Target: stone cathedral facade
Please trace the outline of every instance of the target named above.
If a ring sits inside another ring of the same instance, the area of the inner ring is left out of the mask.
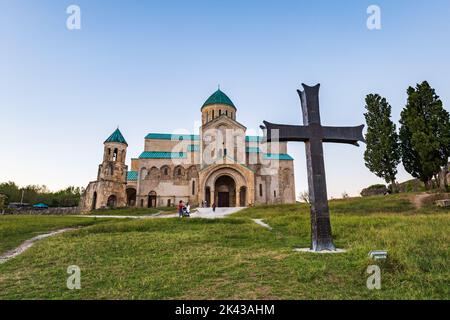
[[[292,156],[287,155],[287,143],[264,143],[261,136],[246,136],[246,127],[237,121],[237,109],[228,96],[219,89],[207,99],[201,108],[202,123],[198,135],[186,134],[150,133],[145,137],[144,151],[136,158],[132,158],[130,167],[126,166],[127,142],[118,128],[104,143],[104,151],[103,160],[98,169],[97,179],[88,184],[81,201],[81,208],[83,212],[110,207],[150,207],[173,206],[181,200],[188,202],[195,206],[205,202],[209,207],[214,203],[219,207],[251,206],[260,204],[295,203],[294,169]]]

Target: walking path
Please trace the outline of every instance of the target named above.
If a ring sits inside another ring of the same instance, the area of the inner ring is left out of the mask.
[[[255,223],[261,226],[270,230],[272,230],[272,227],[265,223],[264,223],[262,219],[252,219]]]
[[[77,230],[76,228],[65,228],[63,229],[58,230],[45,234],[39,235],[23,242],[20,246],[5,253],[1,255],[0,256],[0,264],[4,263],[13,258],[19,255],[31,247],[34,243],[35,242],[49,237],[57,235],[68,231]]]
[[[4,263],[13,258],[19,255],[28,249],[37,241],[53,236],[69,231],[76,230],[78,228],[66,228],[37,236],[25,241],[18,247],[9,251],[4,254],[0,255],[0,264]],[[245,208],[240,207],[236,207],[234,208],[216,208],[215,212],[210,208],[199,208],[191,214],[191,218],[220,219],[239,211]],[[177,218],[179,214],[175,213],[176,214],[167,214],[165,215],[157,214],[142,216],[130,216],[88,215],[77,215],[74,217],[91,218],[125,219],[144,219]]]
[[[195,212],[191,213],[191,218],[201,218],[212,219],[223,218],[244,209],[244,207],[231,207],[229,208],[216,208],[215,212],[210,208],[197,208]],[[152,219],[159,218],[157,219],[166,218],[174,218],[178,217],[178,212],[173,214],[165,214],[163,215],[159,214],[136,216],[125,216],[103,215],[77,215],[76,217],[102,218],[125,219]]]

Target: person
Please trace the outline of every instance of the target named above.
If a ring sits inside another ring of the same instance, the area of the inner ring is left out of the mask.
[[[212,206],[213,211],[214,213],[216,209],[216,205],[214,202]]]
[[[178,211],[179,217],[182,217],[183,213],[184,204],[182,200],[180,200],[178,206]]]

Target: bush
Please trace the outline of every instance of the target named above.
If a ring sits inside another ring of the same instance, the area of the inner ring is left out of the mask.
[[[365,197],[370,196],[381,195],[385,195],[389,193],[389,191],[387,187],[385,185],[381,184],[375,184],[377,185],[372,185],[367,188],[363,189],[361,192],[361,196]]]

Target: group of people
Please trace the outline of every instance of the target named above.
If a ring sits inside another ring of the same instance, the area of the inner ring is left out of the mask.
[[[180,199],[178,206],[178,213],[180,218],[183,217],[190,217],[190,204],[188,201],[185,205],[184,202],[181,200]]]
[[[190,212],[191,206],[190,208],[190,204],[188,201],[186,204],[181,200],[180,200],[178,205],[177,208],[180,219],[182,217],[190,217]],[[201,205],[202,205],[203,208],[206,208],[208,204],[207,203],[206,201],[202,201]],[[216,205],[214,202],[211,207],[214,213],[216,209]]]

